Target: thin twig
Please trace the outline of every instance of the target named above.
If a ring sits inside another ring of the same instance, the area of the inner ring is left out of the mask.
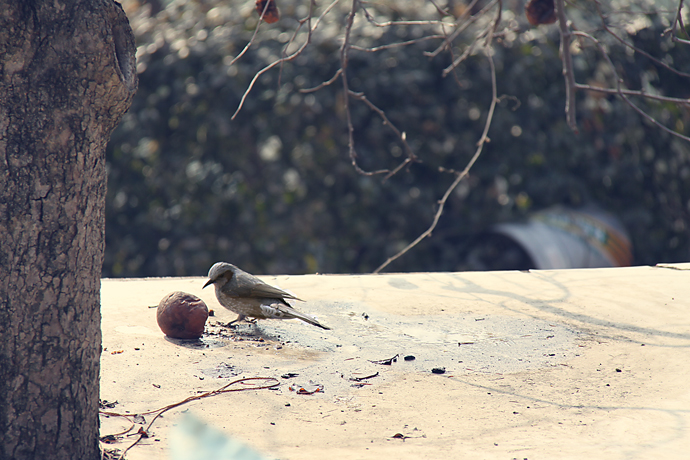
[[[619,94],[621,93],[626,95],[639,96],[649,99],[678,104],[683,105],[690,105],[690,98],[686,99],[662,96],[650,94],[642,90],[633,90],[623,89],[605,88],[588,85],[585,84],[575,83],[575,89],[598,92],[610,94]]]
[[[579,132],[576,120],[575,91],[575,79],[572,60],[572,56],[570,50],[571,37],[572,33],[569,26],[565,12],[565,4],[564,0],[556,0],[555,3],[558,20],[561,41],[559,49],[563,65],[563,73],[565,81],[566,97],[566,101],[565,110],[567,123],[571,130],[577,134]]]
[[[380,46],[367,48],[354,45],[350,45],[350,49],[359,51],[368,52],[376,52],[389,49],[406,46],[422,42],[423,41],[444,38],[444,35],[429,35],[415,39],[412,39],[407,41],[394,43]]]
[[[485,45],[487,49],[491,46],[493,39],[497,34],[498,27],[501,21],[503,8],[502,7],[502,0],[497,0],[498,7],[496,13],[496,18],[491,25],[492,33],[486,37]]]
[[[443,16],[449,16],[450,14],[448,10],[447,9],[445,10],[440,7],[434,0],[430,0],[430,3],[432,3],[438,12]]]
[[[456,24],[460,24],[443,42],[435,51],[429,53],[425,53],[425,55],[432,58],[437,56],[443,50],[450,47],[451,44],[455,39],[461,33],[470,25],[479,19],[497,3],[496,0],[492,1],[476,14],[472,16],[469,20],[461,24],[460,21],[465,20],[479,0],[473,0],[466,8],[464,12],[457,19]]]
[[[484,47],[490,47],[493,39],[496,35],[497,28],[500,23],[502,14],[502,0],[497,0],[496,3],[498,6],[495,19],[487,27],[487,28],[477,34],[475,38],[462,54],[462,55],[452,61],[454,62],[443,70],[442,76],[445,77],[467,59],[475,49],[481,39],[485,37]],[[486,7],[482,12],[477,15],[490,11]]]
[[[676,15],[671,28],[666,29],[663,33],[665,35],[670,33],[672,41],[684,44],[689,44],[690,46],[690,41],[682,39],[676,36],[676,30],[678,29],[678,25],[680,25],[680,30],[683,30],[688,38],[690,36],[685,29],[682,18],[682,13],[681,13],[684,1],[685,0],[679,0],[678,7],[676,11]]]
[[[372,171],[365,171],[357,164],[357,154],[354,141],[354,131],[349,100],[350,91],[347,74],[347,69],[349,57],[350,41],[351,32],[354,22],[354,18],[359,6],[359,0],[352,0],[352,6],[346,20],[344,41],[341,50],[341,80],[343,85],[344,97],[344,106],[347,120],[349,157],[353,166],[358,173],[364,175],[369,176],[388,173],[389,169],[383,169]]]
[[[458,57],[454,59],[452,63],[443,70],[442,76],[445,77],[467,59],[474,50],[478,43],[477,44],[478,39],[482,38],[484,34],[480,35],[468,45],[464,52]],[[487,31],[482,32],[486,33]]]
[[[418,159],[407,142],[405,133],[400,131],[388,118],[383,110],[382,110],[374,104],[362,93],[354,92],[350,90],[349,95],[354,98],[363,102],[372,110],[376,112],[381,118],[384,124],[390,127],[390,128],[401,141],[405,149],[407,155],[410,161],[417,161]]]
[[[457,74],[456,69],[454,68],[451,73],[452,73],[454,79],[459,88],[464,88],[465,85],[462,83],[458,75]],[[455,60],[455,55],[453,51],[452,47],[449,47],[448,52],[452,61],[454,62]],[[447,33],[446,32],[445,27],[442,27],[442,30],[446,37],[447,37]]]
[[[424,25],[440,25],[445,23],[439,20],[424,20],[402,21],[389,21],[381,23],[377,22],[369,12],[364,6],[360,4],[359,8],[361,9],[365,16],[368,22],[377,27],[401,26]]]
[[[269,70],[287,60],[290,60],[295,57],[299,54],[305,49],[303,45],[297,52],[292,55],[285,58],[279,59],[268,65],[256,73],[250,83],[248,87],[243,95],[237,109],[230,119],[234,120],[241,110],[243,106],[245,101],[259,77]]]
[[[334,83],[341,74],[342,72],[342,68],[339,68],[331,79],[324,81],[318,85],[312,88],[300,89],[299,92],[304,93],[308,93],[315,92],[321,89]]]
[[[407,157],[406,159],[395,168],[388,173],[383,179],[383,183],[392,177],[405,167],[412,163],[416,161],[418,162],[420,161],[416,159],[416,156],[414,160],[412,157]]]
[[[446,203],[450,195],[457,186],[467,175],[479,157],[485,144],[489,141],[488,135],[497,101],[497,87],[495,67],[492,54],[492,49],[488,48],[484,50],[489,63],[491,71],[492,93],[492,98],[484,128],[482,135],[477,144],[477,148],[474,155],[468,163],[463,171],[457,174],[455,179],[438,202],[439,206],[436,212],[432,223],[427,230],[420,235],[411,243],[392,257],[390,257],[373,272],[375,274],[380,273],[380,271],[414,247],[425,238],[431,235],[437,224],[443,212]]]
[[[264,16],[270,4],[270,1],[266,1],[265,5],[250,41],[246,44],[242,51],[232,60],[228,66],[229,67],[231,66],[238,60],[246,53],[253,43],[258,32],[259,28],[263,21]]]
[[[641,109],[630,100],[621,88],[623,81],[620,77],[609,55],[599,41],[594,37],[584,32],[576,31],[572,34],[589,39],[596,45],[608,63],[616,79],[617,87],[617,94],[632,108],[646,119],[658,127],[670,134],[686,141],[690,142],[690,137],[684,135],[670,129],[658,121],[653,117]]]
[[[308,44],[311,43],[312,33],[311,19],[313,12],[313,8],[315,5],[315,0],[312,0],[310,3],[309,10],[306,17],[299,20],[298,25],[295,29],[291,37],[288,41],[283,48],[282,53],[282,58],[287,57],[287,53],[289,48],[295,40],[299,32],[306,22],[308,31],[306,43]],[[277,87],[280,88],[281,85],[282,73],[285,61],[281,61],[278,77]],[[274,0],[268,0],[271,1],[276,1]]]
[[[311,35],[318,27],[323,17],[337,4],[339,0],[334,0],[322,13],[311,28],[310,28],[307,40],[301,45],[299,49],[289,56],[279,59],[268,65],[255,74],[248,87],[243,95],[236,111],[231,118],[234,120],[243,106],[245,101],[259,77],[264,73],[276,66],[285,62],[294,60],[297,57],[305,50],[310,41]]]
[[[690,77],[689,73],[682,72],[678,70],[658,59],[641,49],[626,41],[612,30],[610,29],[605,20],[601,9],[601,5],[599,1],[595,1],[597,11],[602,21],[602,25],[606,32],[607,32],[622,44],[627,47],[644,56],[661,66],[674,73],[680,76],[686,77]]]
[[[690,37],[683,23],[683,22],[682,14],[680,14],[680,8],[682,8],[682,0],[680,2],[680,4],[677,18],[677,22],[680,26],[680,29],[684,31],[686,36]],[[678,42],[683,44],[690,45],[690,41],[688,40],[681,39],[674,36],[675,40],[674,41]]]
[[[275,387],[279,385],[279,381],[275,378],[271,377],[249,377],[235,380],[218,389],[198,395],[191,396],[179,402],[165,406],[161,408],[135,414],[123,414],[115,412],[103,411],[99,411],[99,414],[109,416],[123,417],[131,422],[130,417],[137,415],[143,415],[156,414],[142,433],[140,430],[138,439],[125,449],[119,456],[119,460],[122,460],[127,452],[133,447],[143,438],[148,436],[148,432],[157,418],[167,411],[193,401],[230,392],[266,389]],[[237,384],[255,380],[261,380],[265,382],[272,382],[256,386],[228,389],[228,387]],[[132,428],[122,433],[118,433],[117,436],[125,434],[132,429]]]

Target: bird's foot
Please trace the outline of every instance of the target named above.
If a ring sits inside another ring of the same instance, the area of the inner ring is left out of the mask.
[[[237,328],[240,324],[242,322],[246,322],[250,324],[255,325],[257,324],[257,319],[255,318],[249,319],[245,316],[241,315],[238,318],[228,323],[227,323],[225,327],[232,328]]]

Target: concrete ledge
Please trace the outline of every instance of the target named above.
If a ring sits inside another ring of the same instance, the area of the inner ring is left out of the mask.
[[[212,391],[238,377],[274,377],[282,383],[277,389],[230,393],[194,402],[168,412],[153,425],[150,435],[126,454],[128,459],[166,459],[173,431],[186,411],[272,459],[466,458],[499,459],[523,458],[686,459],[690,450],[690,264],[668,266],[556,271],[391,274],[387,275],[320,275],[261,277],[307,300],[295,306],[334,329],[327,332],[298,321],[264,321],[229,331],[217,324],[236,318],[217,303],[212,289],[202,290],[205,278],[105,279],[102,283],[103,347],[100,398],[119,403],[112,411],[137,413],[174,403],[203,391]],[[210,318],[204,338],[196,343],[168,340],[157,327],[154,306],[167,294],[178,289],[201,297],[217,316]],[[102,417],[102,435],[129,426],[120,419]],[[294,384],[323,386],[323,392],[302,396],[288,388]],[[391,366],[373,363],[397,355]],[[134,439],[129,438],[113,446],[122,449]]]

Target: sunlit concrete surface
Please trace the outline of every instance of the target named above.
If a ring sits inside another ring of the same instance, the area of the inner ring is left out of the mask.
[[[277,389],[235,392],[195,401],[165,413],[150,429],[149,435],[127,453],[127,459],[171,459],[170,446],[186,411],[233,440],[244,443],[268,459],[427,459],[450,458],[503,459],[687,459],[690,452],[690,263],[671,266],[520,272],[427,273],[376,275],[320,275],[261,277],[307,301],[294,306],[334,329],[328,332],[298,321],[267,320],[230,329],[219,326],[237,316],[219,306],[212,288],[201,290],[206,278],[108,279],[102,281],[103,348],[101,372],[101,399],[119,402],[111,411],[137,413],[155,409],[222,386],[239,377],[274,377],[281,383]],[[157,326],[155,305],[169,292],[180,290],[199,296],[216,312],[207,322],[207,334],[198,342],[167,339]],[[130,426],[121,419],[102,417],[103,436]],[[289,386],[322,387],[324,391],[302,396]],[[137,437],[129,437],[109,446],[123,449]],[[371,362],[399,356],[390,366]]]

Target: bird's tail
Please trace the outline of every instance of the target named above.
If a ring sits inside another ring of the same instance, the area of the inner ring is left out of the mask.
[[[291,312],[294,318],[296,318],[308,323],[326,330],[330,330],[331,328],[323,325],[316,320],[316,319],[308,315],[299,312],[291,308]]]

